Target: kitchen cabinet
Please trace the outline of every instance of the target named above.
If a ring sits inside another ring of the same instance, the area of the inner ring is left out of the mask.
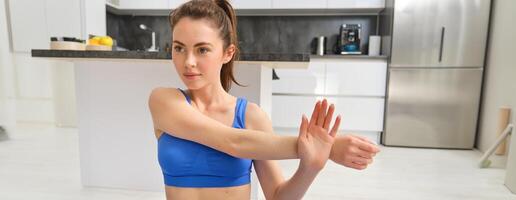
[[[146,0],[144,1],[140,0],[119,0],[118,8],[123,9],[147,9],[151,10],[158,9],[167,9],[169,6],[169,0]]]
[[[41,9],[46,7],[46,1],[22,0],[17,0],[15,1],[9,1],[9,14],[11,30],[11,35],[13,50],[16,52],[30,52],[31,49],[45,49],[49,48],[49,37],[46,16],[46,9]]]
[[[325,94],[330,95],[342,95],[365,96],[385,96],[387,65],[387,63],[383,60],[355,60],[351,60],[344,62],[328,62],[326,65],[326,69]]]
[[[311,61],[307,69],[275,69],[276,73],[280,79],[272,81],[272,93],[295,94],[325,94],[325,63],[323,62]]]
[[[168,0],[168,7],[166,8],[173,9],[174,9],[178,7],[189,0]]]
[[[365,8],[376,9],[380,8],[381,9],[385,7],[385,0],[327,0],[327,8],[330,9],[339,9],[343,8],[344,9]]]
[[[357,98],[335,97],[326,97],[328,101],[335,104],[336,108],[335,113],[341,115],[343,121],[338,130],[367,131],[379,132],[383,130],[384,98]],[[304,114],[309,118],[313,110],[316,100],[322,100],[325,96],[299,96],[273,95],[272,100],[272,112],[271,119],[274,127],[283,128],[298,128],[300,124],[302,115]]]
[[[275,9],[323,9],[327,8],[327,1],[325,0],[321,1],[307,0],[272,0],[272,8]]]
[[[57,36],[61,36],[74,37],[81,38],[81,15],[76,13],[80,13],[81,7],[81,1],[77,0],[46,0],[46,15],[49,37]]]
[[[23,0],[9,1],[9,11],[13,50],[16,52],[30,52],[31,49],[49,49],[50,36],[58,36],[81,37],[81,16],[76,13],[81,13],[81,6],[79,0],[74,0],[70,1],[64,0],[49,0],[43,1]]]
[[[268,9],[272,8],[272,0],[255,1],[247,0],[232,0],[231,3],[234,9]]]
[[[336,105],[336,113],[341,114],[345,122],[341,125],[340,130],[351,131],[380,132],[383,130],[384,107],[386,87],[387,65],[387,61],[382,59],[311,59],[308,69],[274,69],[281,80],[272,80],[272,89],[273,93],[271,117],[274,128],[281,128],[294,129],[298,128],[301,116],[305,114],[309,117],[316,101],[325,98]]]

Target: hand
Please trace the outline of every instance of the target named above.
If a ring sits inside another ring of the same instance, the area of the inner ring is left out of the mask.
[[[331,149],[330,159],[336,163],[344,166],[360,170],[366,169],[368,165],[372,163],[374,157],[379,151],[377,145],[370,141],[366,138],[361,136],[351,135],[343,135],[345,136],[335,138],[335,142]]]
[[[341,117],[338,116],[330,132],[328,132],[329,128],[335,108],[333,104],[329,106],[328,113],[326,110],[328,106],[327,101],[324,99],[322,103],[318,101],[315,106],[310,121],[308,121],[305,115],[303,115],[298,139],[298,154],[301,160],[300,163],[300,168],[313,172],[319,172],[324,166],[330,155],[331,151],[340,122]]]

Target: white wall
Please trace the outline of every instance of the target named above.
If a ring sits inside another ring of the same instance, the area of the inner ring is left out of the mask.
[[[482,108],[480,119],[480,125],[479,134],[477,138],[477,146],[479,150],[484,152],[494,143],[497,136],[496,131],[497,131],[498,111],[500,106],[507,106],[512,108],[512,123],[516,123],[516,58],[515,54],[516,50],[516,23],[513,22],[516,18],[516,1],[510,0],[493,0],[493,6],[491,24],[490,39],[488,45],[489,51],[487,55],[487,60]]]
[[[6,0],[0,0],[0,126],[4,127],[8,132],[14,126],[15,122],[15,103],[14,75],[14,68],[12,59],[12,55],[10,51],[10,45],[9,38],[7,14],[5,4],[6,6]]]

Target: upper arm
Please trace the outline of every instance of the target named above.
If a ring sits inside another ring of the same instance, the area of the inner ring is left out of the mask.
[[[272,160],[254,160],[254,167],[258,178],[266,199],[272,199],[277,188],[284,180],[281,170],[276,161]],[[274,134],[271,121],[265,112],[257,105],[253,103],[249,103],[247,108],[246,117],[246,128],[266,132],[266,134]]]
[[[204,115],[188,104],[183,94],[178,89],[160,88],[156,88],[151,93],[148,101],[149,107],[152,117],[153,124],[155,129],[159,130],[183,139],[193,141],[232,155],[233,148],[231,146],[231,137],[237,134],[231,134],[232,130],[231,128],[224,125],[219,122]]]

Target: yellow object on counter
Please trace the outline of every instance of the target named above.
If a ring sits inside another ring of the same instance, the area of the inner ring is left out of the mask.
[[[109,36],[96,36],[94,37],[89,39],[88,42],[89,45],[100,45],[107,46],[111,47],[113,44],[113,39]]]

